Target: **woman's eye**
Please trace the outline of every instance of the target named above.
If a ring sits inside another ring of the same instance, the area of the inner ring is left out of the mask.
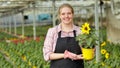
[[[71,15],[69,14],[73,14],[69,12],[68,14]]]
[[[71,15],[73,13],[69,12],[67,13],[61,13],[61,15],[66,15],[64,14],[68,15]]]
[[[63,15],[65,15],[65,13],[60,14]]]

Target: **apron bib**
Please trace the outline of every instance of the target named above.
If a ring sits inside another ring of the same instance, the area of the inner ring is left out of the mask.
[[[76,38],[76,33],[74,29],[73,34],[74,32],[74,37],[63,37],[62,39],[61,34],[61,30],[58,34],[58,37],[56,45],[55,52],[53,53],[64,53],[65,50],[67,50],[73,53],[77,54],[81,54],[82,53],[77,41],[76,42],[75,36]],[[64,59],[52,60],[50,64],[50,68],[84,68],[84,65],[83,60],[73,60],[66,58],[68,59],[66,59],[62,58]]]

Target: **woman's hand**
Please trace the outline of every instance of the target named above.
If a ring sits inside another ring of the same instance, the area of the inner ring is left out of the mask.
[[[83,59],[83,58],[82,54],[78,55],[75,54],[66,50],[65,49],[64,55],[64,59],[68,58],[72,60],[78,60]]]
[[[77,55],[73,53],[68,51],[69,50],[65,50],[64,55],[64,59],[68,58],[74,60],[77,56]]]

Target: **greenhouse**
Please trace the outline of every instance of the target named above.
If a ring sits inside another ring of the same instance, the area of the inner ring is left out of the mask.
[[[59,25],[60,21],[58,17],[59,13],[58,15],[59,7],[63,4],[67,3],[69,4],[73,7],[74,11],[73,21],[76,26],[81,27],[87,22],[90,26],[96,30],[95,32],[96,36],[97,39],[95,40],[96,44],[94,52],[94,56],[93,58],[89,60],[85,60],[83,59],[84,64],[84,68],[120,68],[120,35],[120,26],[119,28],[120,22],[120,0],[0,0],[0,68],[50,68],[50,62],[52,61],[45,61],[43,51],[44,43],[49,29],[58,25]],[[90,41],[88,40],[88,45]]]

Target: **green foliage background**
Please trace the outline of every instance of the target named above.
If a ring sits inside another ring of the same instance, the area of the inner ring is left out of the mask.
[[[0,68],[35,68],[35,67],[37,68],[49,68],[49,62],[46,62],[43,58],[43,51],[42,53],[43,44],[45,37],[46,34],[49,27],[50,29],[51,25],[47,26],[38,26],[37,29],[37,36],[40,37],[40,40],[41,41],[37,42],[35,40],[27,41],[23,42],[25,43],[18,43],[17,45],[11,42],[12,43],[6,43],[6,41],[4,40],[12,38],[18,38],[16,37],[3,32],[0,32]],[[107,45],[106,43],[105,49],[110,53],[110,57],[107,59],[105,59],[105,58],[101,56],[101,61],[98,63],[96,63],[95,57],[93,60],[89,61],[84,61],[85,63],[85,68],[120,68],[120,61],[119,63],[120,57],[120,44],[114,44],[110,42],[109,43],[106,39],[107,35],[106,37],[106,28],[101,28],[100,31],[100,37],[103,37],[99,40],[102,41],[106,41]],[[30,27],[25,27],[25,36],[32,37],[33,35],[32,30],[32,26],[28,26]],[[17,28],[18,31],[17,32],[18,34],[22,34],[21,31],[22,31],[20,26],[19,28]],[[26,61],[22,59],[22,56],[25,56],[26,57]],[[101,64],[104,62],[104,65]],[[30,61],[31,65],[29,63]],[[100,43],[102,43],[101,41]],[[36,66],[34,67],[32,66]]]

